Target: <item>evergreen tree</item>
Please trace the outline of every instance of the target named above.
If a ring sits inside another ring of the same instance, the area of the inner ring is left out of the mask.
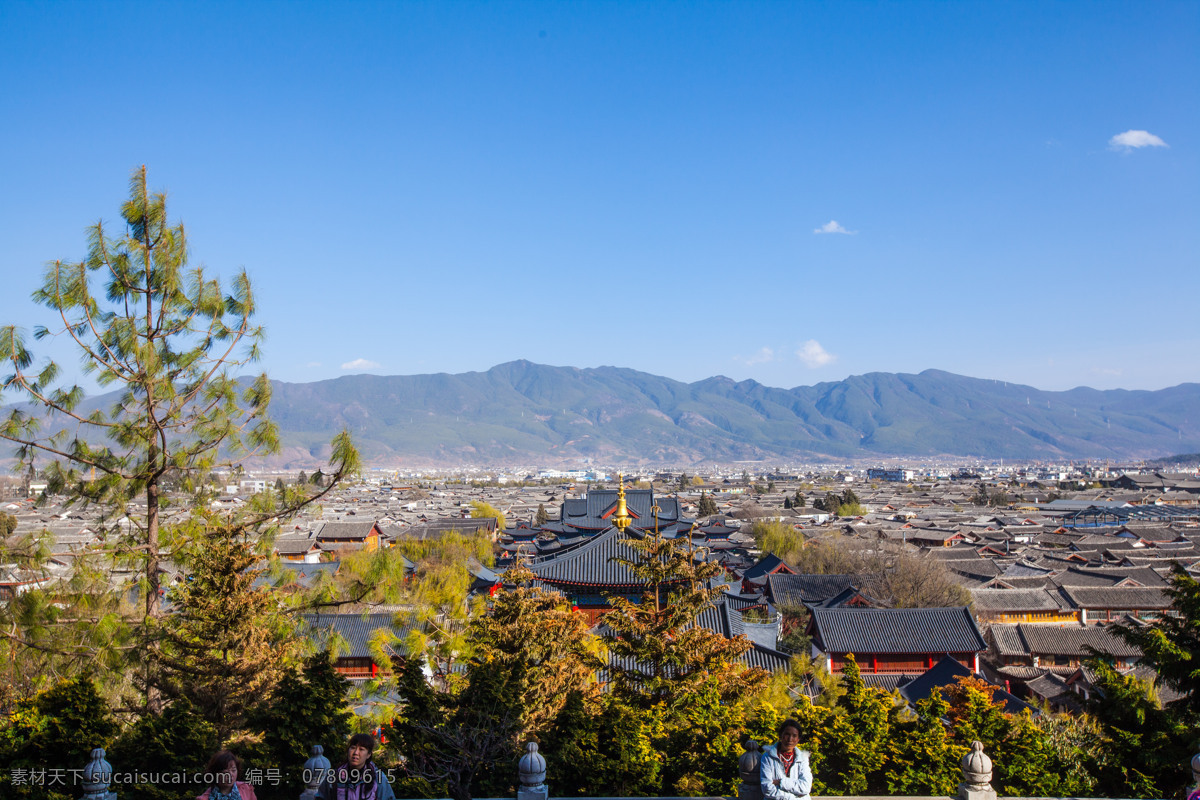
[[[217,520],[204,520],[195,515],[192,529],[184,532],[178,559],[188,578],[169,595],[174,609],[168,624],[145,631],[161,648],[161,669],[147,678],[169,698],[185,698],[215,727],[221,740],[245,728],[247,717],[256,704],[277,686],[295,642],[295,628],[282,617],[279,599],[268,587],[255,585],[266,569],[256,565],[263,557],[244,530]]]
[[[1169,797],[1180,793],[1189,781],[1184,766],[1196,748],[1196,729],[1185,723],[1180,716],[1161,706],[1152,687],[1130,674],[1123,675],[1102,660],[1096,659],[1090,663],[1101,696],[1089,705],[1105,738],[1105,756],[1098,767],[1100,785],[1114,796],[1129,797]]]
[[[644,716],[653,750],[662,760],[660,794],[694,794],[731,789],[738,756],[737,735],[744,703],[765,685],[768,676],[762,670],[745,668],[737,660],[752,645],[745,638],[728,639],[695,623],[698,616],[712,605],[722,588],[711,586],[721,567],[692,552],[685,542],[648,534],[639,539],[632,535],[625,541],[633,551],[632,557],[614,559],[628,568],[646,589],[639,603],[618,595],[610,598],[612,609],[603,616],[610,655],[610,704],[619,703]]]
[[[193,776],[202,772],[212,754],[221,744],[215,728],[206,720],[198,715],[186,699],[178,699],[168,705],[161,715],[144,714],[123,731],[105,757],[121,772],[152,772]],[[193,782],[187,787],[146,782],[121,787],[120,796],[132,800],[176,800],[181,794],[198,795],[207,787]]]
[[[715,501],[706,491],[702,491],[698,506],[698,513],[700,517],[708,517],[718,514],[719,510]]]
[[[605,664],[599,657],[600,643],[590,632],[587,617],[573,609],[562,595],[532,585],[533,574],[521,566],[506,572],[505,580],[513,587],[503,589],[494,596],[488,613],[471,621],[468,633],[475,650],[468,672],[481,663],[521,663],[521,683],[515,689],[520,710],[521,732],[523,736],[543,730],[558,714],[569,694],[581,695],[593,706],[600,690],[594,676]]]
[[[511,793],[515,779],[512,768],[518,752],[517,740],[520,727],[519,688],[526,683],[525,663],[513,660],[471,663],[465,686],[458,692],[435,689],[423,676],[423,659],[395,659],[399,693],[404,699],[399,713],[387,729],[391,745],[405,756],[410,775],[437,793],[431,796],[447,796],[460,800],[468,800],[473,796],[500,797]]]
[[[806,500],[800,488],[797,488],[792,501],[792,508],[806,508]]]
[[[303,486],[309,483],[309,479],[304,470],[300,470],[297,479],[297,485]]]
[[[263,330],[252,322],[258,308],[246,272],[237,273],[227,291],[201,268],[188,266],[189,248],[183,225],[169,223],[165,195],[149,192],[144,167],[132,173],[129,198],[122,206],[123,229],[114,234],[101,222],[88,230],[89,252],[80,263],[51,262],[33,299],[53,312],[54,328],[35,328],[35,338],[61,338],[82,357],[83,370],[103,388],[117,388],[120,397],[111,407],[86,413],[79,408],[85,392],[78,386],[58,386],[59,368],[52,362],[33,372],[34,356],[17,326],[0,326],[0,357],[12,371],[2,384],[27,402],[10,404],[0,428],[0,437],[15,443],[19,462],[31,471],[38,459],[46,459],[47,493],[99,506],[109,520],[130,520],[133,526],[115,528],[109,546],[118,545],[116,557],[140,568],[143,624],[162,617],[161,540],[164,480],[176,472],[190,488],[219,461],[277,451],[276,429],[266,416],[272,386],[264,373],[248,383],[241,380],[243,369],[258,359]],[[137,655],[142,664],[153,671],[157,652],[153,648]],[[334,448],[335,456],[348,456],[347,442]],[[333,466],[339,478],[350,465],[340,461]],[[150,708],[160,708],[153,690],[147,698]],[[146,509],[138,514],[128,513],[135,505]],[[43,617],[31,625],[55,623]]]
[[[639,602],[620,596],[609,597],[612,609],[603,616],[609,650],[620,660],[609,665],[613,692],[643,709],[661,703],[669,706],[699,687],[710,676],[717,679],[724,700],[732,701],[763,685],[767,676],[760,670],[743,668],[736,661],[751,646],[747,640],[727,638],[693,623],[703,611],[713,606],[722,589],[711,587],[711,580],[722,572],[718,563],[698,558],[684,541],[648,534],[642,539],[631,537],[625,540],[634,553],[631,558],[618,558],[647,589]]]
[[[1129,619],[1109,626],[1108,630],[1141,651],[1143,655],[1142,663],[1153,666],[1156,672],[1156,684],[1174,690],[1179,698],[1168,707],[1184,724],[1194,726],[1200,724],[1200,673],[1195,666],[1200,663],[1200,583],[1180,566],[1175,564],[1166,593],[1171,601],[1171,614],[1164,614],[1147,626]]]
[[[651,728],[645,715],[609,695],[601,696],[598,707],[590,706],[582,693],[576,691],[569,694],[557,716],[542,738],[543,746],[540,750],[546,758],[548,773],[554,776],[554,794],[565,797],[635,797],[657,794],[661,786],[661,753],[657,751],[651,738]]]
[[[308,655],[302,666],[290,665],[271,693],[254,709],[249,722],[250,729],[261,734],[261,739],[251,747],[250,758],[254,763],[280,765],[283,769],[281,785],[273,794],[290,798],[296,797],[303,789],[302,765],[313,745],[321,745],[327,757],[334,761],[343,750],[354,718],[346,699],[352,685],[335,670],[333,654],[328,650]],[[263,795],[267,787],[259,787],[259,795]]]
[[[549,516],[543,503],[539,503],[535,519],[535,525],[539,527],[549,523]]]
[[[917,702],[915,720],[894,732],[888,744],[887,790],[889,794],[905,795],[952,796],[961,778],[960,762],[966,750],[952,741],[942,720],[950,706],[942,697],[940,689],[935,688],[929,696]]]
[[[54,794],[52,787],[13,780],[16,769],[47,769],[47,758],[53,758],[54,765],[66,769],[82,769],[89,762],[91,750],[98,747],[108,748],[118,729],[108,705],[100,695],[93,681],[85,676],[61,681],[32,699],[20,702],[9,714],[5,724],[0,730],[0,762],[6,766],[0,774],[0,796],[7,798],[51,798]]]
[[[891,731],[889,712],[893,705],[890,697],[880,690],[865,686],[853,655],[849,655],[841,673],[841,679],[846,691],[837,702],[838,713],[830,719],[835,723],[823,749],[827,787],[838,793],[856,795],[883,794],[885,786],[884,766],[886,758],[886,748]]]
[[[790,497],[785,496],[783,503],[783,507],[786,509],[792,509],[792,504]]]

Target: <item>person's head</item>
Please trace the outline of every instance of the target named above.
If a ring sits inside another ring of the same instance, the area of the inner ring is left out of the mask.
[[[225,786],[232,786],[241,772],[241,762],[230,750],[221,750],[214,754],[210,759],[206,768],[206,773],[212,776],[212,780],[218,785]]]
[[[376,745],[375,739],[372,735],[364,733],[356,733],[350,737],[348,745],[348,765],[353,768],[362,768],[371,757]]]
[[[793,751],[801,738],[800,727],[797,721],[793,719],[787,719],[780,724],[779,729],[779,749],[785,753]]]

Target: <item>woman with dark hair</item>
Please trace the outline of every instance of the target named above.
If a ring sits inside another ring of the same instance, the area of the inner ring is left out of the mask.
[[[372,755],[376,745],[373,735],[362,733],[356,733],[350,737],[348,744],[348,754],[346,762],[331,770],[317,792],[320,800],[395,800],[394,793],[384,773],[373,763]]]
[[[812,776],[809,764],[809,752],[796,748],[801,737],[799,724],[793,719],[789,719],[780,724],[778,744],[764,747],[760,762],[760,783],[763,797],[769,800],[810,800],[809,792],[812,786]]]
[[[241,770],[241,761],[230,750],[221,750],[212,756],[205,770],[204,780],[210,785],[196,800],[256,800],[255,791],[251,784],[237,780]]]

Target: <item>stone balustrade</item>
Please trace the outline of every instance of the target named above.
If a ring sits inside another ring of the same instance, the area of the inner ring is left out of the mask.
[[[993,762],[984,752],[982,743],[976,741],[961,761],[962,779],[955,798],[906,798],[906,800],[1000,800],[991,786]],[[517,766],[519,783],[516,800],[554,800],[547,782],[547,768],[545,759],[538,751],[537,742],[528,742]],[[105,759],[105,750],[98,748],[91,752],[91,759],[82,772],[82,800],[117,800],[117,794],[111,788],[112,765]],[[739,783],[736,800],[763,800],[758,778],[761,753],[759,744],[751,739],[744,744],[745,751],[738,762]],[[306,776],[319,776],[332,767],[321,746],[314,746],[304,766]],[[1200,786],[1200,754],[1196,754],[1189,763],[1194,785]],[[314,800],[319,786],[314,777],[300,795],[300,800]],[[643,798],[639,800],[732,800],[728,798]],[[636,800],[632,798],[584,798],[580,800]],[[883,798],[846,797],[842,800],[883,800]],[[477,800],[501,800],[497,798],[480,798]]]

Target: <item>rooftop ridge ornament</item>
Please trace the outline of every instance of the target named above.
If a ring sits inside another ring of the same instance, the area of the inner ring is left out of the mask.
[[[623,473],[618,474],[619,483],[617,505],[616,510],[612,518],[612,523],[619,531],[624,532],[631,523],[632,519],[629,514],[626,499],[623,481]]]

